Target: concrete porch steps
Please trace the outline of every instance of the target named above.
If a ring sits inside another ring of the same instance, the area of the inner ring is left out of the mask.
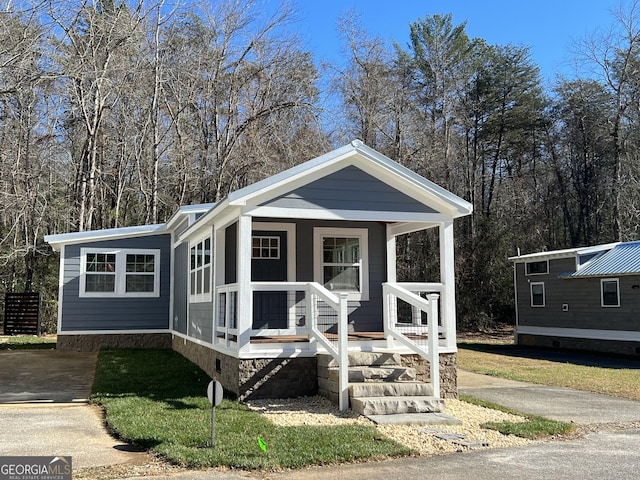
[[[442,413],[444,409],[444,400],[434,397],[432,388],[430,384],[416,380],[417,374],[415,368],[403,367],[400,355],[385,353],[363,352],[348,354],[349,365],[348,369],[350,405],[353,411],[369,417],[377,423],[413,423],[420,424],[450,421],[452,418]],[[329,389],[336,393],[339,376],[337,364],[330,356],[318,357],[319,386],[324,389]]]
[[[392,414],[426,413],[441,412],[444,408],[444,401],[431,396],[385,396],[381,397],[351,397],[350,400],[352,410],[363,415],[394,415]]]

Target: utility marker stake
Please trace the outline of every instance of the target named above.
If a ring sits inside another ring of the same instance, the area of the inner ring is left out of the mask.
[[[212,406],[211,423],[211,432],[210,445],[212,448],[215,444],[215,407],[221,404],[223,396],[223,388],[220,382],[216,381],[212,381],[208,384],[207,391],[207,396]]]

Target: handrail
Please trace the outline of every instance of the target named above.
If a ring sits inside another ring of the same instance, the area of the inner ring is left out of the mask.
[[[331,292],[317,282],[309,282],[307,291],[310,304],[311,318],[311,334],[333,357],[338,362],[339,374],[339,407],[341,411],[346,411],[349,405],[348,382],[348,308],[347,293],[342,293],[337,295]],[[337,322],[338,344],[336,348],[328,341],[323,332],[318,329],[315,307],[317,304],[316,296],[320,298],[331,308],[337,312],[338,319]]]
[[[385,337],[397,340],[412,351],[426,359],[430,365],[430,380],[433,390],[433,396],[440,398],[440,383],[438,341],[438,302],[439,294],[429,293],[426,300],[395,283],[383,283],[384,325]],[[396,302],[391,300],[391,296],[404,301],[413,307],[427,314],[427,350],[410,338],[403,334],[396,328],[395,323],[397,313],[391,311],[392,306],[396,309]]]

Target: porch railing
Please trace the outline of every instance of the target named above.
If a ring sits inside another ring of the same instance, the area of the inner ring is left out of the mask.
[[[332,293],[317,282],[251,282],[252,292],[285,292],[287,296],[287,322],[284,328],[251,329],[251,336],[268,336],[307,335],[328,352],[337,361],[339,368],[339,405],[341,410],[348,409],[348,318],[347,295]],[[239,348],[238,341],[237,295],[238,291],[237,284],[223,285],[216,289],[217,307],[214,343],[229,348]]]
[[[439,345],[439,327],[438,300],[443,287],[441,284],[411,284],[383,283],[384,332],[391,348],[396,341],[427,360],[430,366],[430,380],[433,390],[433,396],[440,398]]]

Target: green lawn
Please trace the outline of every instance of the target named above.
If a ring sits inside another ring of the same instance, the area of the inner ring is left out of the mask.
[[[610,395],[640,401],[640,369],[605,368],[542,360],[510,355],[514,348],[513,344],[503,343],[459,343],[458,348],[458,367],[469,371],[522,381],[547,385],[565,387]]]
[[[17,349],[56,349],[56,336],[44,336],[20,335],[18,336],[0,336],[0,350]]]
[[[226,400],[216,409],[215,448],[208,447],[211,431],[211,408],[205,395],[209,379],[203,371],[177,353],[167,350],[102,350],[98,358],[92,400],[105,407],[108,426],[124,440],[148,448],[173,462],[191,467],[228,466],[233,468],[254,469],[293,468],[375,458],[409,455],[412,451],[381,435],[374,427],[355,425],[323,427],[280,427],[272,424],[239,402]],[[266,452],[259,447],[258,437],[266,442]]]

